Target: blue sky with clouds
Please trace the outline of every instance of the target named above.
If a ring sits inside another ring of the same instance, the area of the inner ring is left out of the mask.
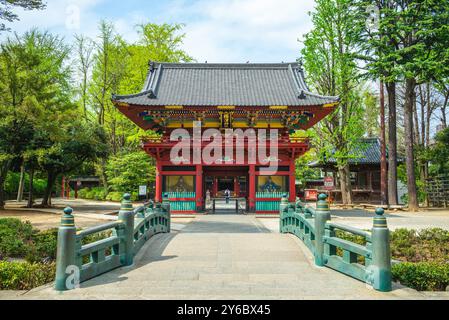
[[[301,44],[297,41],[312,27],[308,12],[313,10],[314,0],[169,0],[165,1],[147,0],[126,0],[122,1],[102,0],[47,0],[47,9],[39,12],[35,11],[29,12],[17,10],[21,20],[8,25],[15,31],[22,32],[36,26],[57,33],[70,40],[74,33],[84,34],[95,38],[98,21],[105,19],[114,22],[117,30],[129,43],[137,38],[134,25],[145,22],[155,22],[184,23],[186,36],[184,43],[184,49],[199,62],[205,61],[212,62],[270,62],[293,61],[298,57]]]

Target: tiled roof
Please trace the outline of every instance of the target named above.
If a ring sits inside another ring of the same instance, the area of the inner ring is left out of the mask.
[[[147,78],[143,89],[140,93],[132,95],[114,95],[111,99],[115,102],[146,106],[295,106],[309,106],[331,104],[339,101],[338,97],[330,97],[317,95],[310,92],[304,80],[304,75],[300,66],[296,63],[264,64],[220,64],[198,63],[157,63],[151,62]]]
[[[377,138],[365,138],[360,140],[360,142],[357,147],[352,153],[352,157],[348,160],[349,164],[354,165],[380,165],[381,158],[381,154],[380,149],[381,149],[380,140]],[[309,166],[314,167],[319,167],[324,164],[325,165],[335,165],[338,163],[334,157],[329,157],[324,163],[316,161],[309,163]]]

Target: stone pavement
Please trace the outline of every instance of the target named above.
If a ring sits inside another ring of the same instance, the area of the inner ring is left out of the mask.
[[[392,293],[379,293],[369,288],[363,283],[331,270],[314,266],[311,254],[300,241],[293,236],[275,233],[265,227],[261,221],[253,216],[239,215],[208,215],[198,217],[175,232],[158,235],[149,240],[136,257],[134,266],[117,269],[81,284],[81,288],[61,293],[53,290],[51,285],[37,288],[26,293],[1,294],[0,298],[17,299],[422,299],[426,296],[413,290],[396,287]],[[436,295],[429,298],[446,300],[449,296]]]
[[[119,212],[120,207],[120,203],[107,201],[101,201],[78,199],[72,199],[52,198],[52,208],[25,208],[26,202],[6,201],[6,209],[20,209],[20,211],[37,211],[45,213],[61,214],[63,209],[68,206],[73,207],[75,217],[77,216],[83,217],[87,217],[105,220],[113,220],[117,217],[111,214]],[[36,199],[35,203],[40,203],[40,199]],[[136,202],[136,208],[138,205]]]

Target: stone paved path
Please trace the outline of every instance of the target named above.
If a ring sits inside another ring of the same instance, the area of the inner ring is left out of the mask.
[[[408,289],[396,289],[391,293],[380,293],[366,287],[365,284],[326,268],[318,268],[314,266],[310,254],[300,241],[290,235],[283,235],[270,231],[256,217],[241,215],[209,215],[198,217],[176,233],[158,235],[148,241],[136,257],[134,266],[115,270],[81,284],[81,288],[62,293],[55,292],[50,286],[38,288],[15,298],[18,299],[415,299],[422,299],[423,295]]]

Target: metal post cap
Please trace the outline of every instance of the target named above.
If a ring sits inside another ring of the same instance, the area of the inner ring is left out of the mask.
[[[318,200],[326,200],[328,196],[327,195],[322,193],[322,195],[321,193],[318,197]]]
[[[133,210],[133,206],[131,200],[131,195],[129,193],[125,193],[123,196],[123,200],[121,201],[121,205],[120,210],[123,211],[131,211]]]
[[[387,221],[384,215],[384,209],[382,208],[376,208],[375,213],[376,215],[373,220],[373,227],[376,228],[387,228]]]
[[[326,202],[327,196],[326,194],[320,194],[318,197],[318,199],[316,209],[320,211],[329,211],[329,205],[327,201]]]
[[[74,227],[75,225],[74,217],[72,214],[73,210],[71,207],[67,207],[63,210],[63,214],[61,218],[61,226],[70,227]]]

